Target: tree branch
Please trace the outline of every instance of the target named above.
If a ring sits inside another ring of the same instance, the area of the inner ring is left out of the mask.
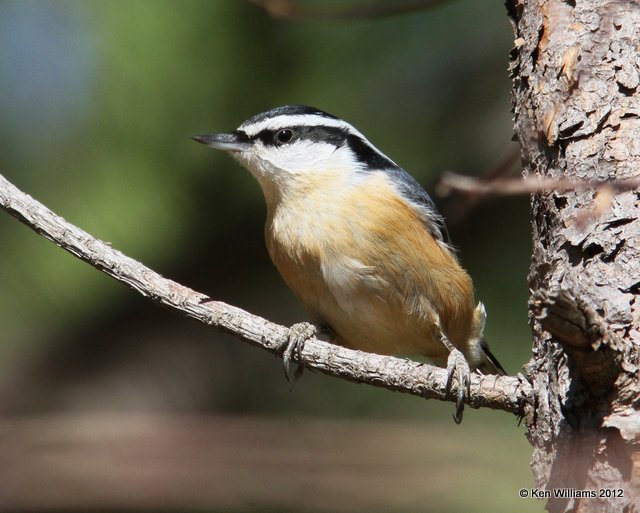
[[[508,178],[484,179],[448,172],[444,172],[437,187],[437,192],[441,195],[445,196],[455,191],[479,198],[501,196],[513,196],[540,193],[594,190],[600,192],[611,192],[616,193],[633,190],[640,188],[640,178],[625,178],[606,180],[590,180],[566,178],[554,178],[530,176],[522,178]]]
[[[0,207],[50,241],[155,302],[204,323],[234,334],[244,341],[276,354],[288,335],[288,329],[223,302],[210,300],[207,296],[166,278],[71,224],[17,188],[0,175]],[[301,356],[306,367],[354,382],[363,383],[428,398],[450,401],[455,401],[456,397],[446,390],[447,373],[445,369],[414,361],[352,350],[313,338],[305,344]],[[467,404],[473,408],[486,407],[507,411],[519,416],[529,416],[535,400],[535,392],[523,376],[482,376],[473,373],[471,383],[471,391]]]

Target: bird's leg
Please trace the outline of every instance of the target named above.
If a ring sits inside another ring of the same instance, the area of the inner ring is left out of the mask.
[[[470,367],[463,353],[453,346],[442,330],[440,330],[441,340],[449,352],[447,363],[447,368],[448,374],[446,387],[447,391],[451,391],[454,373],[457,381],[457,392],[456,409],[453,416],[454,420],[457,424],[461,423],[463,415],[465,398],[470,395]]]
[[[302,322],[291,325],[286,339],[279,349],[282,353],[285,377],[293,387],[298,378],[302,375],[304,368],[302,364],[302,350],[306,341],[322,332],[328,332],[329,330],[323,326],[306,322]],[[292,362],[298,361],[298,365],[292,373]]]

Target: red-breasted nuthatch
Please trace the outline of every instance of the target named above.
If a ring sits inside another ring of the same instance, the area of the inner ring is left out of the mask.
[[[334,342],[351,348],[382,354],[420,354],[449,369],[449,386],[455,373],[457,382],[458,402],[455,418],[460,421],[471,368],[492,374],[505,374],[504,370],[491,353],[482,335],[486,316],[482,302],[476,306],[472,281],[460,264],[449,242],[445,224],[430,197],[412,177],[374,146],[356,129],[341,119],[309,106],[291,105],[277,108],[254,116],[231,133],[193,136],[195,140],[211,147],[227,151],[244,165],[260,183],[267,204],[266,244],[273,262],[285,281],[301,302],[316,325],[328,330]],[[314,331],[300,328],[303,324],[294,326],[285,353],[285,368],[288,378],[290,357]]]

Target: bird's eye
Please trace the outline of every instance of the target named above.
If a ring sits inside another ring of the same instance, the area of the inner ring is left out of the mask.
[[[276,134],[276,141],[281,144],[285,144],[291,141],[293,134],[292,130],[288,129],[280,129]]]

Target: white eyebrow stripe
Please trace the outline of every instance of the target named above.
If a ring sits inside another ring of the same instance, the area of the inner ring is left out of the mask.
[[[264,130],[276,130],[289,127],[298,126],[327,126],[340,128],[362,139],[371,144],[364,136],[351,125],[340,119],[331,118],[319,115],[306,114],[300,115],[280,115],[275,117],[262,120],[255,123],[244,123],[238,128],[247,134],[247,136],[252,137]]]

